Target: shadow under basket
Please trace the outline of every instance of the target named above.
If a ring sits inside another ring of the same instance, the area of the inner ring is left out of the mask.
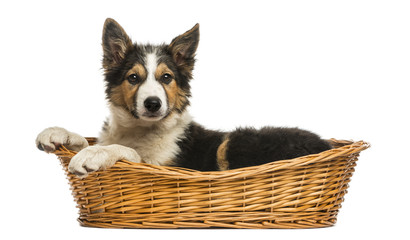
[[[203,172],[173,167],[158,166],[121,160],[108,170],[95,172],[82,179],[68,172],[67,167],[70,160],[76,153],[63,147],[55,152],[61,161],[68,178],[74,198],[80,211],[78,220],[82,226],[116,228],[276,228],[313,228],[331,226],[336,223],[337,215],[343,201],[360,152],[368,148],[369,144],[362,141],[354,142],[331,139],[330,142],[335,148],[324,152],[288,160],[282,160],[262,165],[218,172]],[[91,145],[95,144],[96,138],[87,138]]]

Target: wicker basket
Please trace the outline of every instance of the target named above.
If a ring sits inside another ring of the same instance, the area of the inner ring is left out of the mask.
[[[333,140],[329,140],[335,148],[322,153],[250,167],[218,172],[202,172],[179,168],[139,164],[126,161],[119,161],[110,169],[93,173],[82,180],[67,171],[68,162],[76,154],[63,147],[56,152],[67,174],[75,200],[79,209],[79,221],[82,226],[120,228],[208,228],[212,227],[233,228],[311,228],[331,226],[335,224],[338,212],[345,195],[360,152],[370,146],[363,141],[355,142]],[[88,138],[91,145],[95,143],[96,139]]]

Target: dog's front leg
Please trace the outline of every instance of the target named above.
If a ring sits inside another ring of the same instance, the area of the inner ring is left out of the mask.
[[[116,144],[111,145],[103,146],[98,145],[94,146],[90,146],[82,150],[75,155],[71,160],[68,167],[70,172],[75,174],[80,177],[86,177],[88,173],[96,171],[102,169],[106,169],[110,167],[115,164],[119,160],[126,160],[134,162],[141,162],[141,158],[135,150],[131,148]]]

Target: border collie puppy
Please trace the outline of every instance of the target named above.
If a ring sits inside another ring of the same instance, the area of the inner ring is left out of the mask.
[[[62,145],[79,153],[72,158],[68,170],[81,177],[85,177],[88,173],[111,167],[117,161],[123,159],[135,162],[142,162],[158,165],[176,166],[203,171],[226,170],[255,165],[317,153],[330,149],[330,144],[313,133],[295,128],[283,128],[265,127],[259,130],[252,128],[239,128],[232,132],[224,132],[208,130],[193,121],[186,108],[189,104],[190,86],[195,59],[195,54],[199,40],[199,25],[173,39],[169,45],[145,45],[133,43],[122,27],[112,19],[106,19],[104,26],[102,41],[103,51],[103,67],[105,72],[106,92],[111,115],[104,125],[98,140],[98,145],[89,146],[85,138],[59,127],[48,128],[39,134],[35,143],[41,151],[52,152]]]

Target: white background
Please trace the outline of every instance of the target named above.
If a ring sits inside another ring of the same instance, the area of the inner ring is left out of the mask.
[[[12,1],[0,3],[0,52],[1,156],[0,235],[2,239],[43,238],[70,239],[138,239],[155,238],[180,239],[210,239],[214,238],[251,239],[263,237],[267,239],[348,239],[382,237],[397,239],[408,239],[409,211],[408,207],[409,171],[408,137],[409,111],[410,48],[410,7],[406,1],[209,1],[117,1]],[[105,17],[112,17],[118,21],[135,41],[157,43],[168,42],[200,22],[201,37],[192,87],[193,98],[190,110],[196,121],[212,129],[230,130],[237,126],[251,125],[298,126],[318,133],[325,138],[367,140],[373,145],[361,155],[336,225],[330,228],[307,230],[126,230],[83,228],[76,222],[77,212],[66,179],[56,157],[38,151],[34,143],[35,135],[46,127],[58,125],[86,136],[97,136],[107,114],[101,66],[101,34]]]

